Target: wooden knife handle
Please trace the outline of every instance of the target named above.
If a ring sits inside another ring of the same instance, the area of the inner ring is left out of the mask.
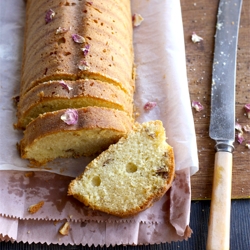
[[[208,229],[207,250],[229,250],[230,244],[230,223],[231,201],[231,196],[232,174],[232,153],[226,152],[216,152],[215,157],[214,174],[213,183],[212,196],[210,210],[210,215]]]

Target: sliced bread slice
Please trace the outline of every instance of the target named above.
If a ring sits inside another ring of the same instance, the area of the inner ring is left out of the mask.
[[[173,148],[166,142],[165,131],[161,121],[153,121],[140,124],[136,124],[134,130],[131,130],[126,137],[121,138],[117,143],[112,145],[89,164],[81,175],[69,184],[68,193],[91,208],[97,210],[121,217],[133,215],[150,207],[153,203],[161,198],[171,186],[174,176],[175,169]]]
[[[125,136],[132,127],[134,122],[131,119],[125,112],[117,110],[99,107],[91,107],[93,106],[76,109],[61,110],[53,112],[48,112],[40,116],[30,123],[29,124],[24,132],[24,136],[20,143],[21,157],[30,160],[33,165],[42,165],[59,157],[65,158],[69,157],[90,156],[99,153],[108,148],[110,144],[115,143],[123,136]]]
[[[84,79],[85,80],[69,81],[51,81],[40,84],[33,88],[20,98],[20,102],[18,104],[18,121],[16,127],[23,129],[34,119],[45,112],[50,112],[62,109],[73,108],[79,108],[89,106],[94,106],[111,108],[121,110],[127,112],[132,118],[133,108],[133,101],[132,97],[125,93],[117,86],[96,80]]]

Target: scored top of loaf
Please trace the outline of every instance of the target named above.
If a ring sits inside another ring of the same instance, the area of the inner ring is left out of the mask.
[[[76,1],[72,2],[59,0],[49,1],[39,1],[29,0],[27,3],[26,13],[27,13],[22,73],[21,94],[23,94],[39,83],[51,80],[74,80],[82,78],[89,78],[102,80],[119,86],[126,92],[130,94],[134,92],[134,82],[133,61],[134,57],[132,39],[132,26],[130,4],[129,0],[124,1],[112,0],[106,1],[104,0],[91,2],[89,1]],[[46,24],[45,19],[45,15],[51,9],[54,13],[52,20]],[[72,38],[73,35],[78,35],[84,37],[84,43],[75,42]],[[87,44],[89,47],[89,52],[85,54],[82,50]],[[57,33],[58,28],[63,28],[67,32]],[[83,63],[87,65],[82,70],[78,67]]]

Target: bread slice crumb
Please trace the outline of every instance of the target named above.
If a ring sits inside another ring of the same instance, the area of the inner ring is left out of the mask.
[[[72,195],[86,206],[91,208],[97,210],[120,217],[124,217],[134,215],[152,206],[154,202],[160,199],[167,191],[171,187],[175,172],[174,155],[173,149],[166,141],[166,137],[165,130],[161,121],[157,120],[139,124],[135,124],[135,128],[128,133],[127,137],[121,138],[118,143],[112,144],[109,148],[88,164],[83,173],[69,184],[68,195]]]
[[[70,226],[69,222],[65,222],[61,228],[60,228],[59,232],[60,234],[66,236],[64,235],[68,235],[69,232]]]
[[[44,204],[44,201],[41,201],[37,203],[33,205],[32,205],[28,208],[28,212],[32,214],[36,213],[37,211],[41,209],[41,208]]]

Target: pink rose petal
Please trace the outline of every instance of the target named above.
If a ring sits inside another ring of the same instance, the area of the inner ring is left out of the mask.
[[[83,60],[81,60],[78,66],[79,69],[83,71],[86,70],[88,70],[90,68],[87,62]]]
[[[70,28],[66,28],[61,27],[57,28],[56,33],[57,34],[61,34],[65,33],[70,30]]]
[[[70,90],[74,89],[68,85],[62,80],[58,83],[64,88],[62,89],[64,89],[68,91],[69,94]]]
[[[55,12],[51,9],[50,9],[46,12],[45,19],[46,24],[52,21],[55,15]]]
[[[200,111],[204,109],[203,105],[199,102],[197,101],[192,101],[192,107],[196,109],[196,111],[200,112]]]
[[[235,124],[235,129],[241,133],[243,133],[242,128],[242,127],[237,121]]]
[[[151,101],[147,102],[144,106],[144,110],[148,111],[151,110],[157,106],[157,103],[155,102],[149,102]]]
[[[248,117],[250,120],[250,102],[248,105],[247,103],[244,107]]]
[[[250,134],[250,126],[249,125],[245,125],[243,128],[245,132],[249,132]]]
[[[77,34],[73,34],[72,37],[73,41],[77,43],[84,43],[85,42],[85,38]]]
[[[242,144],[245,139],[244,140],[243,133],[237,133],[236,135],[236,139],[239,144]]]
[[[84,47],[80,49],[84,52],[83,53],[85,57],[88,53],[90,49],[90,45],[88,44],[86,44],[85,47]]]
[[[77,109],[67,109],[63,115],[61,116],[61,120],[62,120],[68,125],[73,125],[77,123],[78,121],[78,113]]]

